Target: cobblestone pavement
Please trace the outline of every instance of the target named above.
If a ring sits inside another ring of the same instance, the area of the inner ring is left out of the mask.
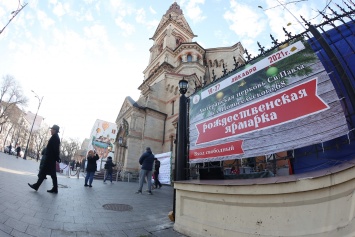
[[[139,184],[135,182],[116,182],[105,184],[100,180],[94,180],[92,188],[84,187],[84,181],[83,177],[78,178],[74,176],[68,177],[58,173],[59,194],[52,194],[45,191],[52,188],[52,181],[49,175],[37,192],[31,189],[26,183],[36,183],[39,163],[33,160],[25,160],[0,152],[0,237],[11,236],[35,236],[56,237],[63,236],[68,237],[75,236],[79,237],[83,236],[156,237],[181,237],[185,236],[173,230],[173,224],[168,217],[168,213],[173,210],[173,188],[165,185],[161,189],[153,190],[153,195],[144,194],[135,194]],[[108,207],[115,210],[108,210],[104,208],[104,204],[115,204]]]

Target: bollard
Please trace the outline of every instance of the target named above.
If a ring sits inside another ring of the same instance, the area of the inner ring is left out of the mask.
[[[80,172],[80,168],[77,168],[77,179],[79,179]]]

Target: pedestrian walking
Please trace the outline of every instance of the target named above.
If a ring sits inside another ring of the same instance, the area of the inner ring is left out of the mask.
[[[17,159],[20,155],[21,158],[20,151],[21,153],[21,147],[19,146],[17,146],[16,151],[17,155],[16,153],[16,157]]]
[[[110,176],[110,180],[112,184],[112,179],[113,167],[114,167],[117,165],[112,162],[112,157],[110,156],[106,158],[108,159],[107,160],[104,167],[105,167],[106,173],[106,175],[103,182],[106,183],[106,181]]]
[[[92,183],[93,181],[94,175],[97,169],[97,166],[96,161],[99,160],[99,157],[95,150],[89,150],[87,158],[87,165],[86,169],[87,173],[86,172],[85,182],[84,186],[87,187],[87,186],[92,187]],[[88,184],[89,181],[89,186]]]
[[[53,188],[51,190],[47,190],[47,192],[52,193],[58,193],[58,185],[56,173],[56,162],[61,162],[61,160],[59,156],[60,154],[60,139],[58,134],[60,129],[58,125],[53,125],[50,129],[52,135],[48,142],[45,153],[45,158],[43,163],[43,167],[39,170],[38,179],[37,183],[32,184],[28,183],[29,186],[36,191],[37,191],[40,186],[47,175],[50,175],[52,179],[53,184]]]
[[[72,159],[71,164],[71,170],[74,171],[75,165],[76,164],[74,159],[73,161]]]
[[[144,180],[147,179],[148,189],[148,194],[151,195],[152,195],[151,189],[152,171],[154,160],[154,156],[152,152],[150,147],[147,147],[146,150],[141,156],[139,160],[139,165],[140,163],[141,167],[139,178],[139,188],[137,192],[135,193],[140,194],[138,193],[142,194],[142,191]]]
[[[9,149],[9,155],[13,155],[12,150],[12,146],[10,142]]]
[[[160,162],[157,158],[154,158],[154,171],[153,175],[154,179],[154,184],[155,188],[161,188],[162,186],[159,180],[159,176]]]

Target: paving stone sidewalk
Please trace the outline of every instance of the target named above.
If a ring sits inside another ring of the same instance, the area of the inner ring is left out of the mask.
[[[15,236],[21,237],[30,236],[57,237],[62,236],[69,237],[74,236],[79,237],[90,236],[135,237],[182,237],[185,236],[173,230],[173,224],[168,217],[168,213],[173,210],[173,187],[164,185],[161,189],[153,190],[153,195],[144,194],[135,194],[139,184],[135,182],[116,182],[104,184],[101,180],[94,180],[92,188],[84,187],[84,179],[74,176],[68,177],[58,173],[59,194],[52,194],[45,191],[52,188],[52,179],[48,176],[37,192],[31,189],[27,184],[36,182],[39,163],[33,160],[25,160],[0,152],[0,237]]]

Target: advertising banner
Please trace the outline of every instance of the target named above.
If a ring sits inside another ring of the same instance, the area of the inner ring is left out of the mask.
[[[88,145],[87,149],[90,150],[95,150],[98,155],[100,159],[96,162],[97,164],[97,171],[99,171],[104,168],[105,167],[103,167],[106,161],[106,158],[109,156],[113,157],[114,147],[114,142],[116,138],[118,129],[116,124],[101,120],[97,119],[92,129],[90,136],[91,141]]]
[[[311,49],[306,41],[298,40],[290,44],[285,44],[267,55],[259,57],[257,61],[247,65],[233,74],[212,84],[190,96],[190,145],[189,158],[191,163],[245,158],[275,153],[323,142],[346,134],[348,129],[343,111],[334,87],[326,71],[316,55]]]
[[[160,162],[159,176],[159,180],[161,183],[162,184],[171,184],[171,152],[166,152],[168,153],[154,154],[154,155]]]

